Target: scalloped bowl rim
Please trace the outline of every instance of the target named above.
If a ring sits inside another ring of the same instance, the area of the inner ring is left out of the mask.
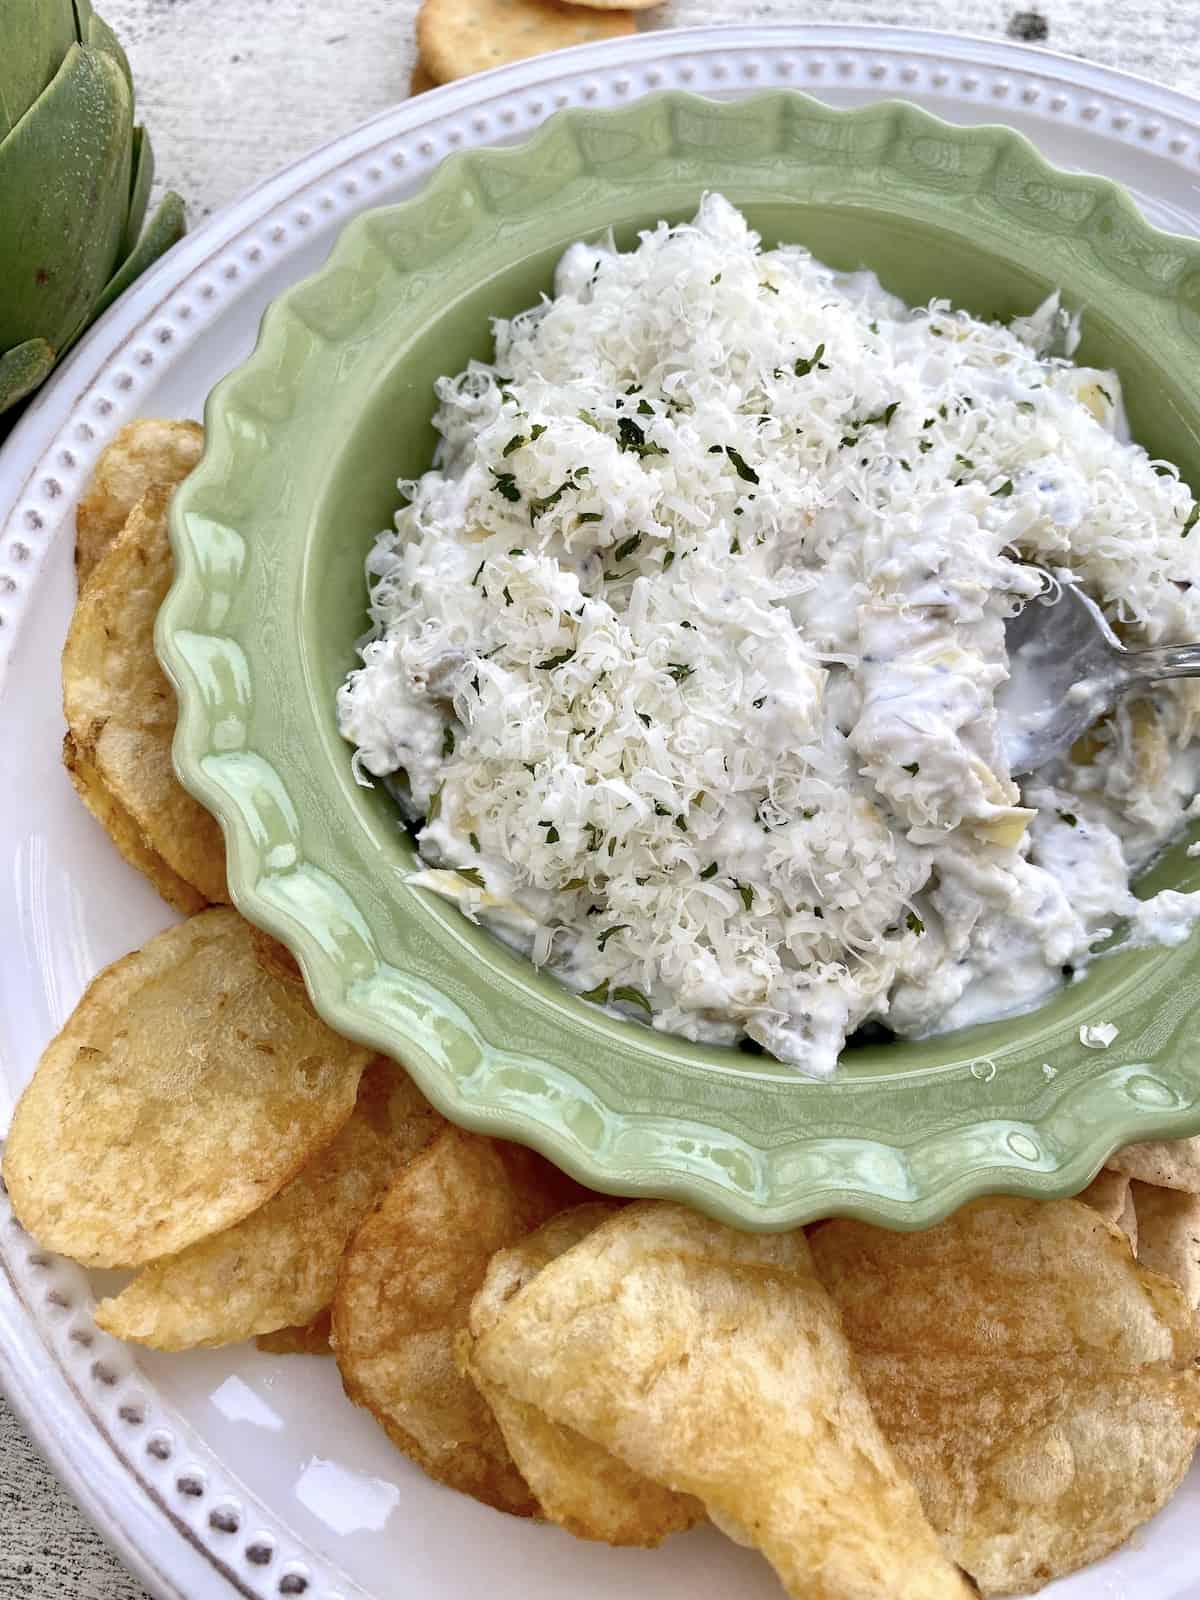
[[[629,119],[656,105],[693,103],[726,111],[783,100],[803,102],[832,120],[849,121],[886,108],[969,143],[995,142],[1020,151],[1025,161],[1046,178],[1108,199],[1137,236],[1187,251],[1200,269],[1200,242],[1167,233],[1148,224],[1123,186],[1107,178],[1064,171],[1047,162],[1024,135],[1000,124],[956,125],[899,98],[847,110],[834,109],[795,90],[780,89],[723,102],[676,90],[650,95],[625,108],[594,112],[560,110],[515,146],[484,147],[449,155],[410,199],[361,213],[346,224],[323,266],[279,295],[266,310],[253,353],[214,387],[205,405],[206,447],[201,462],[174,497],[169,521],[177,575],[159,614],[155,646],[180,703],[173,758],[181,781],[219,820],[226,840],[230,894],[241,914],[279,939],[297,957],[317,1011],[334,1029],[403,1059],[425,1095],[456,1124],[530,1145],[587,1185],[602,1192],[678,1199],[742,1228],[785,1229],[829,1215],[844,1215],[898,1229],[925,1228],[975,1196],[991,1193],[1031,1194],[1047,1198],[1075,1193],[1087,1184],[1112,1150],[1133,1139],[1177,1137],[1200,1131],[1200,1081],[1184,1103],[1116,1101],[1104,1125],[1072,1140],[1069,1152],[1050,1168],[973,1157],[966,1144],[987,1116],[924,1139],[891,1142],[885,1138],[846,1136],[836,1142],[857,1154],[864,1172],[876,1157],[908,1168],[913,1154],[938,1139],[962,1145],[958,1162],[934,1182],[901,1195],[884,1193],[866,1177],[857,1187],[842,1180],[804,1185],[774,1201],[701,1171],[635,1170],[593,1154],[553,1119],[465,1096],[452,1077],[427,1063],[421,1041],[346,994],[318,937],[262,895],[255,878],[262,861],[241,796],[203,770],[200,759],[211,750],[202,695],[179,638],[195,620],[203,584],[186,526],[190,505],[204,485],[216,435],[227,432],[226,411],[244,380],[265,368],[269,351],[282,334],[296,297],[333,277],[361,247],[374,248],[370,229],[381,214],[418,216],[438,187],[482,161],[507,159],[546,146],[559,126],[586,118]],[[1075,1105],[1099,1093],[1095,1084],[1078,1086],[1053,1102],[1053,1115],[1070,1123]],[[505,1055],[485,1040],[480,1047],[494,1068]],[[738,1074],[753,1080],[751,1064],[742,1057]],[[1132,1063],[1123,1072],[1146,1075],[1146,1063]],[[718,1136],[725,1132],[718,1118],[709,1131]],[[825,1138],[797,1142],[815,1149]],[[635,1024],[610,1024],[647,1032]],[[451,1011],[461,1008],[442,995]]]

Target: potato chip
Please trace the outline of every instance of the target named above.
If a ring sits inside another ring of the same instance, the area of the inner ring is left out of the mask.
[[[1132,1144],[1118,1151],[1109,1159],[1107,1166],[1145,1183],[1200,1194],[1200,1136],[1185,1139]]]
[[[580,1189],[532,1151],[448,1127],[394,1181],[374,1214],[358,1229],[343,1258],[333,1303],[333,1346],[348,1397],[372,1412],[398,1447],[434,1477],[500,1510],[531,1516],[538,1509],[510,1457],[487,1404],[456,1365],[454,1345],[494,1252],[518,1241],[557,1211],[581,1198]]]
[[[443,1122],[400,1067],[377,1056],[361,1078],[354,1112],[332,1141],[268,1202],[235,1225],[150,1264],[117,1296],[99,1303],[94,1317],[98,1325],[118,1338],[164,1350],[226,1345],[316,1318],[332,1301],[341,1256],[349,1237],[378,1200],[394,1173],[434,1137]]]
[[[190,915],[205,908],[207,902],[201,894],[176,874],[159,855],[145,843],[141,830],[130,816],[106,789],[94,767],[80,756],[69,732],[64,738],[63,760],[78,794],[125,859],[148,879],[166,902],[184,915]]]
[[[170,489],[152,487],[133,510],[121,534],[99,561],[77,604],[63,652],[64,709],[69,729],[68,765],[84,765],[133,827],[114,835],[114,841],[134,866],[144,867],[144,857],[122,847],[132,835],[140,850],[155,855],[206,902],[228,901],[223,840],[215,819],[177,782],[170,748],[176,721],[175,697],[156,659],[153,637],[156,614],[172,579],[172,559],[165,525]],[[86,800],[92,790],[81,786]]]
[[[1133,1200],[1138,1219],[1137,1255],[1141,1265],[1170,1279],[1179,1285],[1193,1310],[1200,1309],[1200,1196],[1173,1189],[1160,1188],[1135,1181],[1132,1185]]]
[[[651,9],[661,4],[664,0],[570,0],[571,6],[581,6],[587,9],[602,11],[611,11],[623,9],[635,12]]]
[[[1137,1246],[1137,1218],[1131,1194],[1131,1181],[1127,1175],[1103,1168],[1087,1188],[1076,1197],[1122,1230],[1135,1253]]]
[[[550,1421],[537,1407],[523,1403],[472,1371],[482,1394],[490,1405],[513,1458],[545,1516],[576,1536],[619,1545],[657,1546],[671,1533],[685,1529],[705,1517],[700,1501],[673,1492],[632,1471],[624,1462],[573,1430]],[[544,1268],[619,1209],[615,1202],[593,1202],[559,1214],[527,1239],[493,1257],[484,1284],[472,1303],[468,1333],[460,1339],[469,1372],[471,1343],[493,1329],[509,1300]]]
[[[759,1547],[792,1595],[851,1600],[969,1596],[969,1588],[942,1553],[911,1485],[899,1470],[870,1410],[832,1303],[816,1278],[803,1231],[769,1235],[740,1234],[678,1205],[652,1202],[626,1206],[512,1294],[490,1328],[475,1338],[469,1360],[485,1380],[612,1453],[638,1474],[703,1502],[712,1520],[738,1540]]]
[[[257,1337],[255,1342],[258,1349],[266,1354],[289,1355],[295,1354],[327,1356],[331,1354],[331,1308],[326,1308],[311,1322],[303,1326],[286,1327]]]
[[[1124,1235],[1089,1208],[1074,1201],[995,1198],[974,1203],[928,1231],[900,1234],[841,1219],[821,1225],[810,1240],[817,1269],[840,1309],[878,1420],[919,1489],[924,1508],[947,1549],[986,1594],[1027,1593],[1117,1547],[1170,1497],[1187,1469],[1200,1429],[1200,1373],[1193,1368],[1198,1336],[1179,1288],[1135,1265]]]
[[[272,1198],[339,1130],[351,1114],[368,1051],[337,1036],[315,1015],[303,984],[266,972],[256,958],[250,927],[235,911],[220,907],[175,925],[102,972],[88,988],[61,1033],[47,1048],[16,1109],[4,1156],[4,1174],[16,1215],[39,1243],[91,1266],[136,1267],[232,1226]]]
[[[438,83],[450,82],[484,70],[570,46],[631,34],[637,27],[629,9],[591,11],[555,0],[423,0],[416,22],[416,36],[422,64]]]
[[[409,87],[409,96],[413,97],[438,86],[438,82],[419,60],[412,72]]]
[[[204,441],[203,428],[196,422],[141,419],[124,426],[101,454],[91,481],[76,510],[76,563],[78,580],[81,587],[109,545],[116,539],[137,502],[153,487],[173,488],[189,474],[199,460]]]

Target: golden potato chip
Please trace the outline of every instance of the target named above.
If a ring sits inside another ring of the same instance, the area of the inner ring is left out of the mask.
[[[581,6],[587,9],[609,12],[624,9],[635,13],[653,8],[663,3],[663,0],[570,0],[571,6]]]
[[[629,9],[591,11],[555,0],[423,0],[416,22],[416,36],[422,64],[436,82],[445,83],[518,60],[570,46],[631,34],[637,27]]]
[[[331,1354],[331,1308],[326,1308],[311,1322],[301,1327],[288,1327],[257,1336],[256,1347],[263,1353],[285,1355],[301,1354],[326,1356]]]
[[[167,1351],[228,1344],[317,1318],[332,1300],[342,1251],[354,1230],[373,1207],[397,1169],[429,1142],[444,1123],[404,1072],[385,1057],[375,1057],[362,1076],[353,1113],[338,1133],[273,1198],[234,1226],[147,1265],[117,1297],[101,1301],[94,1316],[98,1325],[116,1337]]]
[[[534,1515],[537,1506],[512,1462],[488,1406],[456,1364],[454,1345],[494,1252],[518,1241],[557,1211],[581,1198],[582,1191],[537,1155],[522,1148],[448,1127],[396,1177],[374,1214],[359,1227],[343,1258],[333,1303],[333,1346],[348,1397],[372,1412],[396,1445],[434,1477],[496,1508],[522,1515]]]
[[[1200,1197],[1183,1191],[1156,1187],[1135,1181],[1132,1185],[1134,1207],[1138,1218],[1137,1256],[1141,1265],[1170,1279],[1179,1285],[1193,1310],[1200,1309]]]
[[[1145,1183],[1200,1194],[1200,1136],[1185,1139],[1132,1144],[1116,1152],[1107,1162],[1108,1167]]]
[[[98,563],[77,604],[62,656],[64,710],[70,734],[67,765],[83,763],[137,830],[141,850],[151,852],[207,902],[228,901],[223,840],[216,821],[177,781],[170,752],[176,719],[175,697],[155,657],[153,635],[157,611],[172,579],[172,560],[165,523],[171,490],[152,487],[133,510],[123,530]],[[123,848],[132,865],[144,867],[143,857]],[[124,830],[113,838],[120,848],[129,836]]]
[[[203,428],[196,422],[141,418],[123,427],[101,454],[91,481],[76,510],[76,568],[81,587],[111,542],[117,537],[137,502],[153,487],[173,488],[189,474],[198,461],[203,448]]]
[[[136,1267],[232,1226],[268,1201],[333,1137],[351,1114],[368,1051],[337,1036],[315,1015],[303,985],[266,972],[256,959],[249,926],[235,911],[220,907],[175,925],[95,978],[58,1037],[48,1046],[16,1109],[4,1156],[4,1175],[16,1215],[41,1245],[97,1267]]]
[[[470,1352],[473,1340],[492,1330],[509,1300],[542,1270],[619,1209],[615,1202],[593,1202],[560,1214],[526,1239],[493,1257],[484,1283],[472,1304],[467,1333],[459,1337],[466,1365],[496,1417],[512,1457],[545,1516],[576,1536],[619,1545],[657,1546],[671,1533],[685,1529],[705,1517],[703,1505],[692,1497],[677,1494],[632,1471],[624,1462],[573,1430],[550,1421],[538,1408],[518,1400],[471,1369]]]
[[[419,60],[411,75],[409,87],[409,96],[413,97],[438,86],[438,82]]]
[[[832,1303],[815,1276],[803,1230],[765,1236],[738,1233],[677,1205],[651,1202],[624,1207],[513,1293],[489,1329],[475,1338],[469,1360],[484,1379],[618,1457],[635,1472],[703,1503],[711,1519],[732,1537],[760,1548],[792,1595],[830,1600],[965,1599],[971,1591],[946,1558],[872,1416]]]
[[[995,1198],[974,1203],[928,1231],[899,1234],[842,1219],[822,1224],[809,1239],[818,1271],[839,1308],[877,1418],[919,1490],[925,1511],[948,1551],[987,1594],[1027,1593],[1117,1547],[1170,1497],[1188,1467],[1200,1428],[1200,1374],[1193,1367],[1198,1341],[1189,1310],[1178,1287],[1136,1265],[1123,1234],[1088,1207],[1075,1202]]]
[[[77,792],[88,809],[104,829],[123,857],[149,880],[165,901],[184,915],[190,915],[205,908],[207,901],[200,893],[176,874],[159,855],[145,843],[141,830],[130,816],[106,789],[94,767],[79,755],[72,735],[68,732],[63,742],[63,761]]]
[[[1135,1253],[1137,1246],[1137,1221],[1131,1193],[1131,1181],[1127,1175],[1103,1168],[1087,1188],[1076,1197],[1122,1230]]]

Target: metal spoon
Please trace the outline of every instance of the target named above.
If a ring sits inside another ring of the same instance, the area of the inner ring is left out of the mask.
[[[1062,584],[1055,599],[1034,599],[1006,623],[1010,678],[996,693],[1000,740],[1013,775],[1029,773],[1061,755],[1128,690],[1173,677],[1200,676],[1200,643],[1129,651],[1118,640],[1097,605],[1075,585]]]

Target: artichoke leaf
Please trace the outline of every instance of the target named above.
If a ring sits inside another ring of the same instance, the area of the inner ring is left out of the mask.
[[[33,339],[0,355],[0,414],[24,398],[41,384],[54,366],[57,356],[53,348],[42,339]]]
[[[70,0],[3,0],[3,49],[0,53],[0,143],[22,118],[53,79],[72,44],[77,43],[76,16]]]
[[[89,0],[74,0],[74,8],[77,20],[78,36],[81,43],[111,53],[119,65],[132,93],[134,88],[132,73],[126,54],[113,30],[94,10]]]
[[[98,295],[113,274],[128,209],[131,177],[133,97],[120,66],[111,54],[74,44],[70,48],[54,80],[0,146],[0,347],[13,346],[39,336],[60,351],[90,319]]]
[[[142,237],[98,296],[90,320],[100,315],[150,266],[182,237],[187,229],[184,203],[177,193],[168,190],[154,213]]]
[[[132,160],[129,208],[119,249],[118,262],[124,262],[136,247],[145,220],[154,172],[154,158],[148,134],[143,126],[136,125],[132,134]]]

